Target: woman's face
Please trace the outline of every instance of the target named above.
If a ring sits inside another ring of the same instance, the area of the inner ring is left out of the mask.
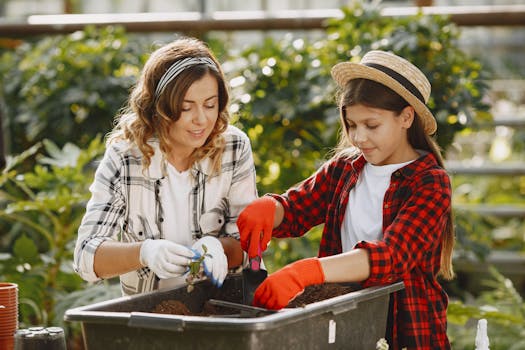
[[[395,112],[383,109],[369,107],[360,104],[345,107],[346,115],[346,122],[348,126],[348,137],[353,145],[359,148],[366,160],[373,165],[381,165],[394,164],[406,162],[414,159],[417,154],[413,148],[408,142],[407,131],[411,125],[414,117],[414,113],[412,107],[406,107],[398,116]]]
[[[218,83],[215,77],[208,73],[202,78],[194,82],[189,88],[184,98],[180,118],[172,124],[169,134],[173,152],[189,155],[197,148],[202,147],[213,130],[219,114],[219,100]]]

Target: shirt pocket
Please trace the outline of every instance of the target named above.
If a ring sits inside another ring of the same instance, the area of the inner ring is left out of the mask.
[[[203,235],[208,235],[219,236],[219,235],[223,229],[225,222],[225,217],[223,213],[216,210],[212,210],[205,213],[200,217],[199,224],[201,231]]]
[[[123,234],[122,241],[127,242],[134,242],[143,241],[147,239],[160,239],[160,234],[158,230],[154,230],[154,226],[149,223],[145,217],[141,216],[136,217],[132,218],[131,217],[126,220],[124,233]]]

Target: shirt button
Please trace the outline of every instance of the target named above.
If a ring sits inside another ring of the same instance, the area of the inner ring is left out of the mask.
[[[165,220],[162,218],[160,218],[159,221],[162,222]]]
[[[385,209],[388,209],[389,207],[388,203],[387,205],[386,203],[384,206]]]

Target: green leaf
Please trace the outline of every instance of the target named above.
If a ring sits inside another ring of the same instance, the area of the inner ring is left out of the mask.
[[[18,238],[15,242],[13,250],[15,256],[20,259],[24,261],[33,261],[38,254],[38,249],[34,242],[25,234]]]

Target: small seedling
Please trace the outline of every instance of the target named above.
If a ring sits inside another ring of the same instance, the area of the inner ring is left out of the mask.
[[[214,258],[211,254],[207,253],[207,247],[203,244],[202,246],[203,254],[199,256],[196,260],[192,261],[189,266],[190,270],[186,278],[186,282],[188,283],[187,288],[187,292],[190,293],[193,291],[195,282],[205,278],[204,272],[204,268],[202,263],[206,257]]]

